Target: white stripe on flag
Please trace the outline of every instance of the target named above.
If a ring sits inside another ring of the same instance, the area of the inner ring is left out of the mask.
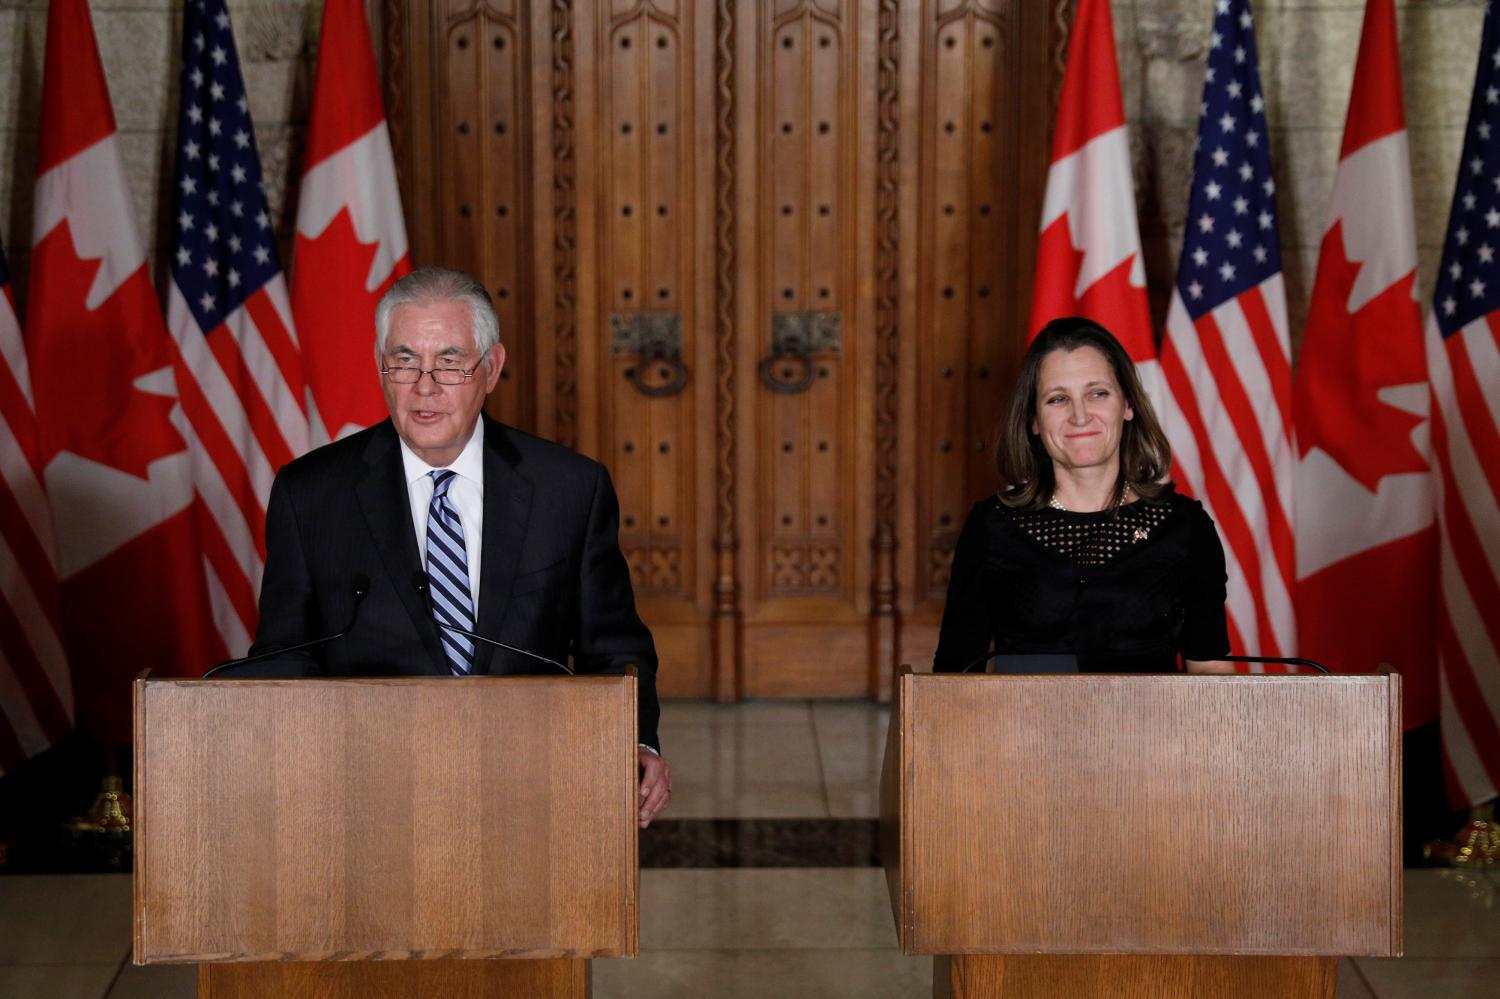
[[[1441,411],[1448,447],[1448,469],[1458,489],[1458,499],[1468,513],[1479,539],[1484,559],[1493,573],[1500,567],[1500,531],[1493,526],[1498,520],[1496,511],[1500,498],[1493,494],[1479,455],[1474,449],[1467,420],[1460,408],[1446,345],[1439,343],[1435,351],[1429,351],[1430,380]],[[1464,347],[1472,360],[1475,350],[1493,337],[1483,319],[1466,327],[1456,335],[1462,337]],[[1498,387],[1485,395],[1500,394]]]
[[[1236,298],[1215,310],[1213,314],[1223,336],[1223,342],[1240,382],[1251,402],[1254,417],[1261,431],[1260,437],[1270,461],[1274,477],[1274,491],[1288,522],[1292,521],[1293,495],[1291,452],[1289,440],[1290,428],[1284,425],[1272,380],[1244,312]],[[1262,290],[1262,296],[1269,303],[1273,295],[1281,295],[1281,291]]]
[[[34,536],[38,539],[50,566],[55,570],[55,557],[53,551],[53,529],[51,511],[44,491],[24,453],[20,442],[9,422],[0,413],[0,474],[14,496]]]
[[[4,725],[10,729],[20,746],[23,758],[29,758],[40,753],[49,747],[51,743],[31,706],[29,697],[20,684],[14,667],[4,655],[0,652],[0,712],[5,719]],[[5,772],[0,766],[0,775]]]
[[[1497,341],[1497,336],[1486,321],[1481,320],[1465,327],[1462,333],[1466,349],[1478,383],[1484,391],[1483,398],[1493,423],[1500,427],[1500,345]]]
[[[209,593],[214,623],[231,656],[246,654],[235,650],[249,650],[251,637],[243,626],[224,586],[208,558],[202,558],[202,564]]]
[[[180,406],[172,410],[172,423],[184,438],[194,459],[190,464],[194,487],[217,524],[234,558],[250,584],[253,593],[258,593],[263,566],[260,558],[255,535],[214,463],[208,458],[201,442]]]
[[[29,407],[35,410],[31,387],[28,362],[19,320],[12,308],[10,298],[3,292],[8,284],[0,284],[0,362],[10,369]]]
[[[227,316],[224,325],[238,345],[243,361],[273,416],[289,451],[295,456],[304,450],[307,433],[306,419],[295,393],[286,382],[282,372],[249,310],[242,306]],[[263,506],[269,497],[269,483],[262,485],[257,481],[258,496]]]
[[[1451,537],[1444,531],[1439,534],[1442,551],[1440,574],[1442,593],[1445,606],[1464,657],[1470,665],[1475,682],[1485,702],[1490,705],[1492,714],[1498,713],[1493,709],[1500,706],[1500,674],[1485,666],[1496,661],[1496,652],[1489,640],[1486,624],[1463,577],[1453,551]]]
[[[1477,750],[1469,738],[1465,724],[1455,705],[1446,670],[1439,670],[1440,722],[1444,750],[1450,767],[1467,800],[1478,802],[1486,801],[1494,797],[1496,792]]]
[[[64,647],[58,635],[37,596],[23,573],[7,538],[0,532],[0,596],[15,614],[25,638],[64,710],[71,715],[73,707],[72,690]]]
[[[254,435],[249,430],[249,420],[239,395],[214,356],[174,281],[169,292],[169,325],[189,373],[208,402],[221,428],[247,472],[258,502],[264,507],[274,471]],[[202,449],[193,451],[194,457],[210,460]]]

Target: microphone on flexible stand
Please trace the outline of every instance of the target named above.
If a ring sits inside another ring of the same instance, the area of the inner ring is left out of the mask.
[[[236,668],[291,653],[318,647],[345,636],[352,630],[357,620],[360,607],[370,588],[370,580],[365,574],[358,574],[353,577],[353,591],[354,605],[347,622],[343,628],[332,634],[310,641],[287,647],[274,648],[261,653],[224,661],[214,666],[203,674],[203,678],[207,679],[222,671]]]
[[[419,568],[413,574],[412,585],[427,608],[429,615],[437,626],[448,631],[494,647],[542,662],[561,670],[569,675],[576,675],[574,670],[562,663],[528,650],[510,645],[441,620],[434,611],[430,598],[428,574]]]

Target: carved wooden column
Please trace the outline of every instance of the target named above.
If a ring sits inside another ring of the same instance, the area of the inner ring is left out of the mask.
[[[876,433],[875,508],[870,608],[870,690],[880,701],[888,700],[900,657],[896,553],[897,531],[898,367],[899,363],[901,246],[899,137],[900,119],[900,16],[898,0],[880,0],[877,24],[877,96],[875,222],[875,429]]]
[[[716,418],[715,423],[716,528],[715,535],[716,576],[714,584],[712,649],[713,653],[712,689],[715,700],[731,701],[740,697],[741,623],[739,596],[735,429],[736,384],[735,379],[736,204],[735,199],[735,5],[733,0],[718,0],[715,23],[715,335]]]

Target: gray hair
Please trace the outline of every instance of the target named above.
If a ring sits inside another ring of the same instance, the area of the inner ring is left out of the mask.
[[[486,289],[464,272],[444,267],[430,266],[416,269],[393,284],[378,301],[375,316],[377,354],[383,354],[387,344],[393,311],[399,306],[429,304],[447,301],[468,304],[471,315],[471,327],[477,351],[483,356],[499,342],[499,321]]]

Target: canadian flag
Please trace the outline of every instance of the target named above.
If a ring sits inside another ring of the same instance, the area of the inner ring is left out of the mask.
[[[143,668],[166,674],[194,674],[226,654],[210,616],[201,556],[194,547],[194,498],[173,366],[174,354],[151,283],[120,154],[110,100],[85,0],[54,0],[49,4],[26,338],[38,425],[40,464],[53,513],[64,641],[72,670],[79,720],[105,742],[128,743],[131,723],[130,680]]]
[[[342,436],[384,419],[386,410],[377,379],[373,377],[374,307],[385,290],[411,269],[394,162],[364,8],[360,0],[327,0],[324,7],[291,276],[291,297],[295,326],[300,331],[314,443]]]
[[[1412,727],[1437,717],[1435,611],[1437,544],[1429,438],[1429,388],[1416,275],[1417,257],[1395,17],[1391,0],[1368,0],[1345,131],[1294,386],[1296,451],[1296,609],[1300,652],[1342,670],[1366,672],[1388,664],[1402,671],[1406,726]]]
[[[1074,18],[1043,205],[1029,333],[1033,338],[1050,319],[1075,315],[1090,318],[1112,332],[1137,364],[1147,394],[1159,400],[1157,354],[1150,319],[1136,213],[1128,135],[1124,114],[1109,0],[1080,0]]]

